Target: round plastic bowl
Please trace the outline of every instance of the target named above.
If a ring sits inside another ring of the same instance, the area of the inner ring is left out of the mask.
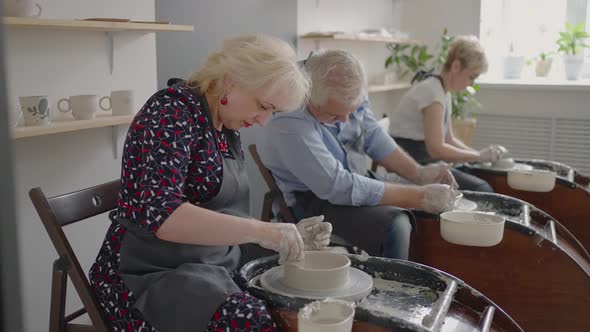
[[[353,321],[355,311],[354,303],[330,299],[319,302],[313,302],[300,309],[298,316],[298,332],[351,332]]]
[[[297,289],[310,290],[322,290],[340,288],[344,287],[349,283],[350,277],[350,259],[342,254],[324,251],[305,251],[305,260],[301,266],[288,264],[284,266],[284,271],[283,282],[286,286]]]
[[[448,242],[461,245],[486,247],[493,246],[502,241],[505,221],[503,217],[480,212],[468,211],[452,211],[450,212],[445,212],[440,215],[440,228],[441,236]]]
[[[556,173],[551,171],[534,169],[536,170],[512,170],[508,172],[507,181],[508,184],[511,188],[519,190],[537,192],[549,192],[555,188]]]

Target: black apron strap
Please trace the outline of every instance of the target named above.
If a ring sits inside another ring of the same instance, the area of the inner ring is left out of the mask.
[[[414,84],[415,81],[419,82],[425,80],[425,79],[430,77],[434,77],[438,79],[442,86],[444,91],[446,91],[446,88],[444,82],[442,78],[439,74],[435,74],[432,70],[428,71],[420,70],[419,71],[418,70],[412,79],[410,84]]]
[[[184,80],[180,78],[171,78],[167,80],[167,86],[169,87],[178,86],[180,84],[184,84],[185,80]]]

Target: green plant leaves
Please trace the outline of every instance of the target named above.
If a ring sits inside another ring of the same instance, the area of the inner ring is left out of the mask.
[[[476,100],[475,95],[480,89],[479,85],[475,84],[472,86],[468,86],[465,90],[460,92],[456,92],[452,94],[452,117],[457,118],[461,118],[474,117],[477,115],[477,111],[481,109],[482,105]]]
[[[584,42],[590,35],[585,30],[584,23],[580,23],[574,26],[570,22],[566,22],[566,31],[559,32],[560,37],[556,42],[558,46],[558,52],[561,52],[567,55],[575,55],[582,51],[585,48],[589,48],[590,46]]]
[[[431,71],[437,68],[444,63],[450,42],[453,40],[454,36],[449,36],[447,30],[445,29],[441,38],[441,42],[440,49],[438,54],[433,54],[429,52],[427,46],[423,45],[395,44],[387,44],[386,47],[391,53],[385,60],[385,68],[389,68],[391,66],[395,66],[395,70],[397,70],[400,78],[404,78],[409,72],[416,72],[420,70]]]
[[[385,61],[385,67],[386,69],[393,64],[393,56],[391,55],[387,57]]]

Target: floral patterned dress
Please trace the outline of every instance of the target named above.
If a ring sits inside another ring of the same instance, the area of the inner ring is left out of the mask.
[[[186,86],[174,86],[160,91],[153,95],[136,115],[127,134],[122,158],[121,189],[119,194],[117,214],[151,233],[155,233],[177,207],[186,202],[198,205],[207,202],[217,195],[221,187],[223,158],[234,158],[228,146],[228,139],[223,132],[216,131],[209,122],[206,112],[205,101]],[[113,331],[157,331],[142,316],[141,312],[133,308],[135,301],[134,295],[125,285],[118,272],[120,261],[120,246],[126,231],[119,223],[113,223],[108,230],[102,246],[89,274],[91,284],[104,315],[110,322]],[[262,301],[244,291],[229,296],[211,318],[206,331],[275,331],[276,327]],[[238,140],[240,133],[234,132]]]

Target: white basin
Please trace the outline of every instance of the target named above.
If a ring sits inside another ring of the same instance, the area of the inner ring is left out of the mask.
[[[298,316],[298,332],[351,332],[353,321],[355,311],[354,304],[355,303],[331,299],[313,302],[300,309]]]
[[[442,237],[448,242],[461,245],[487,247],[495,245],[502,241],[505,221],[503,217],[496,215],[480,212],[470,211],[451,211],[440,214],[440,232]]]
[[[512,170],[508,172],[507,179],[507,183],[511,188],[519,190],[535,192],[548,192],[554,189],[556,178],[556,173],[552,171],[535,169],[533,170]]]

